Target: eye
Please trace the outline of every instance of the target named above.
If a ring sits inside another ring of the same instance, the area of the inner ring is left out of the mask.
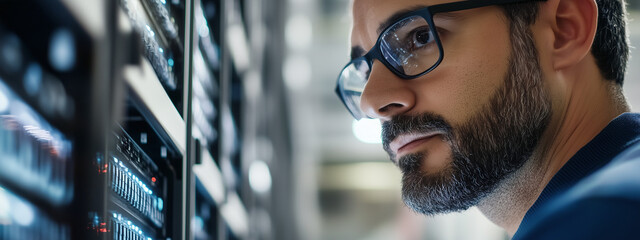
[[[434,38],[432,32],[427,28],[418,28],[413,31],[412,36],[412,47],[415,48],[420,48],[433,42]]]

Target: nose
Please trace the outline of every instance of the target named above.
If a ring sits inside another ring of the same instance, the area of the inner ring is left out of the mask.
[[[415,106],[416,100],[415,92],[409,86],[409,80],[402,79],[394,74],[381,63],[376,60],[373,64],[369,78],[361,96],[361,108],[368,117],[380,119],[384,121],[389,120],[396,115],[403,114],[409,111]]]

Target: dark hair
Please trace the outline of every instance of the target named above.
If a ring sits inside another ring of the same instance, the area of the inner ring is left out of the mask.
[[[623,83],[629,54],[629,45],[626,30],[626,13],[624,0],[596,0],[598,8],[598,24],[594,41],[591,50],[601,73],[605,79],[615,81],[620,87]],[[524,3],[520,4],[512,4],[503,6],[504,11],[507,19],[512,22],[517,21],[521,21],[529,25],[535,23],[539,9],[539,3]]]

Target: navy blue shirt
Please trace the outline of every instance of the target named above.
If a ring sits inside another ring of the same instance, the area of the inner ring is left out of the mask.
[[[547,185],[535,203],[528,211],[513,238],[518,240],[533,239],[640,239],[640,114],[634,113],[625,113],[612,120],[595,138],[577,152],[556,174]]]

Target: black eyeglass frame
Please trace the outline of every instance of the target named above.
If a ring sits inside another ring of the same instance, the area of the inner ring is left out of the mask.
[[[501,5],[540,1],[547,1],[545,0],[471,0],[467,1],[463,1],[440,4],[425,7],[405,14],[398,18],[398,20],[384,29],[378,37],[375,45],[363,56],[354,59],[347,63],[341,70],[336,83],[336,87],[335,91],[342,102],[355,119],[360,119],[351,110],[345,101],[344,97],[341,92],[340,80],[343,72],[355,62],[359,62],[364,59],[371,72],[373,61],[376,59],[385,65],[385,67],[401,78],[410,80],[420,77],[428,73],[437,67],[442,61],[444,55],[444,51],[438,34],[433,21],[433,15],[438,13],[447,12],[452,12],[465,10],[495,5]],[[440,53],[437,61],[429,68],[421,73],[414,75],[407,75],[399,71],[388,62],[383,55],[381,49],[382,36],[392,27],[397,23],[416,16],[419,16],[425,19],[429,25]]]

